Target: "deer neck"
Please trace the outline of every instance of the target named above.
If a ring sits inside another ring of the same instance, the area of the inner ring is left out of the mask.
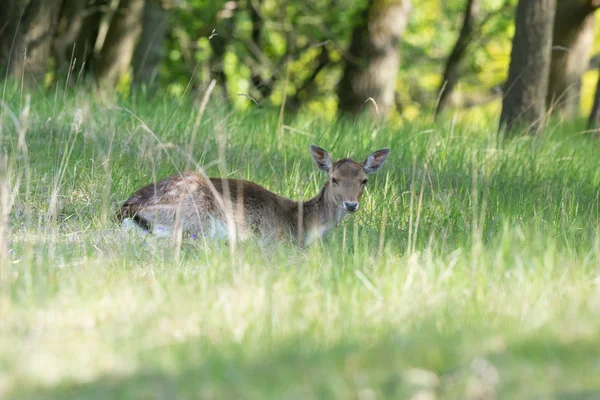
[[[320,239],[332,229],[340,223],[346,214],[346,213],[330,201],[327,195],[329,184],[327,183],[322,188],[318,195],[308,201],[301,203],[302,217],[303,224],[302,229],[298,229],[298,234],[303,236],[305,246],[309,245],[316,240]]]

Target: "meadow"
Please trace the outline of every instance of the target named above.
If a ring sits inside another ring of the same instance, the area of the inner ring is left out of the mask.
[[[600,192],[599,143],[584,133],[581,125],[552,121],[540,137],[525,136],[507,140],[497,137],[495,119],[454,118],[435,124],[427,118],[396,126],[364,121],[326,121],[303,113],[294,118],[256,107],[241,114],[209,102],[207,108],[170,98],[147,100],[140,96],[105,104],[84,93],[25,96],[9,87],[0,113],[2,154],[0,158],[0,397],[7,399],[415,399],[545,398],[572,399],[600,398]],[[335,159],[350,156],[360,160],[378,148],[391,147],[391,155],[383,168],[371,177],[359,212],[343,221],[324,241],[303,251],[290,244],[226,243],[187,238],[182,243],[125,233],[114,220],[114,211],[136,188],[182,170],[203,168],[209,175],[250,179],[279,194],[295,198],[315,196],[326,176],[313,165],[308,149],[312,142],[330,151]]]

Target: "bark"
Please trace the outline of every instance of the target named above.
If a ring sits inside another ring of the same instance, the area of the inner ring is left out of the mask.
[[[120,0],[119,4],[112,19],[100,53],[94,67],[94,70],[97,82],[100,88],[110,90],[114,89],[118,81],[129,69],[137,41],[142,30],[142,21],[144,5],[144,0]]]
[[[595,54],[595,55],[591,57],[586,71],[594,70],[600,68],[600,54]]]
[[[164,56],[164,45],[167,29],[167,12],[154,0],[146,0],[143,16],[143,24],[141,36],[133,57],[134,62],[133,69],[133,80],[134,86],[140,86],[144,85],[152,93],[158,80],[158,74],[159,68]]]
[[[83,25],[84,15],[86,10],[87,0],[64,0],[63,6],[61,11],[56,35],[53,45],[53,50],[58,76],[66,76],[76,61],[75,52],[75,43]]]
[[[81,74],[86,75],[92,71],[92,65],[94,61],[94,53],[103,16],[106,14],[110,6],[110,0],[92,0],[83,15],[83,19],[81,28],[73,45],[73,63],[72,67],[76,74]]]
[[[536,129],[540,127],[544,116],[549,77],[554,15],[556,8],[556,0],[519,0],[516,11],[515,32],[512,43],[511,58],[502,106],[500,121],[500,129],[507,134],[515,131],[516,125],[524,125]]]
[[[441,85],[438,91],[439,95],[439,100],[435,111],[436,116],[448,106],[451,100],[453,90],[459,79],[459,68],[468,47],[472,39],[476,21],[479,14],[481,5],[479,0],[467,0],[467,3],[462,28],[454,47],[447,61],[444,72]]]
[[[364,22],[355,27],[346,59],[346,63],[343,74],[338,86],[339,109],[342,114],[358,115],[365,109],[378,113],[380,117],[384,117],[394,103],[395,83],[399,62],[398,43],[407,24],[411,8],[410,0],[369,0]],[[370,97],[375,101],[377,107],[364,104]]]
[[[590,130],[595,129],[593,130],[600,128],[600,77],[599,77],[595,93],[594,100],[591,112],[589,118],[588,123],[588,127]]]
[[[32,85],[43,84],[44,76],[47,71],[47,65],[52,52],[52,42],[55,34],[62,3],[62,0],[31,0],[22,19],[20,28],[23,32],[23,44],[26,56],[23,63],[23,76],[26,83]]]
[[[593,8],[590,0],[571,0],[569,1],[558,1],[554,25],[552,55],[549,84],[547,99],[547,105],[554,110],[559,110],[564,116],[573,116],[577,113],[582,76],[586,70],[590,59],[590,54],[594,38],[594,21]]]
[[[0,72],[3,78],[9,70],[16,70],[21,71],[23,57],[22,38],[23,38],[22,31],[19,29],[20,21],[26,7],[26,0],[3,0],[2,12],[0,14]]]

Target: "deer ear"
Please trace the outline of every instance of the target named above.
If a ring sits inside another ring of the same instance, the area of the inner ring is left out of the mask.
[[[332,166],[332,161],[330,156],[327,151],[311,143],[310,148],[312,157],[315,163],[320,169],[324,171],[329,172]]]
[[[374,152],[368,156],[366,160],[362,163],[366,173],[372,173],[378,170],[383,164],[386,160],[390,152],[390,148],[386,148]]]

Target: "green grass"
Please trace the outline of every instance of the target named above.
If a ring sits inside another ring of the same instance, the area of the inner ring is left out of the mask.
[[[279,129],[278,113],[259,109],[240,115],[210,104],[194,132],[199,107],[166,99],[118,101],[119,107],[94,102],[88,94],[33,96],[26,112],[27,98],[9,90],[0,119],[2,134],[0,210],[9,214],[2,231],[0,310],[0,397],[14,399],[78,398],[337,399],[411,398],[416,399],[546,398],[579,399],[600,398],[600,255],[599,214],[600,176],[598,143],[579,133],[578,125],[551,125],[541,138],[525,137],[503,142],[494,133],[495,124],[423,122],[399,127],[348,122],[328,123],[304,115],[283,121],[293,129]],[[359,214],[346,219],[324,242],[303,251],[286,244],[262,247],[251,241],[231,249],[223,243],[186,239],[180,247],[169,240],[143,239],[120,232],[112,213],[137,187],[185,168],[205,168],[210,175],[225,175],[252,180],[289,197],[314,195],[326,177],[313,166],[307,147],[311,142],[330,150],[334,157],[364,157],[381,146],[393,149],[386,165],[371,178]],[[220,147],[226,163],[218,165]],[[17,193],[12,208],[9,193]]]

